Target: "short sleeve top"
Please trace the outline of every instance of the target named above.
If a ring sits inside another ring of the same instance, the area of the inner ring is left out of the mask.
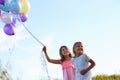
[[[91,74],[90,70],[87,74],[83,75],[80,74],[80,71],[87,68],[89,66],[89,62],[88,62],[90,59],[85,53],[79,56],[80,57],[72,58],[72,61],[74,65],[76,68],[76,80],[82,80],[80,79],[85,80],[83,79],[89,77],[90,79],[91,75]],[[88,80],[89,80],[89,79],[88,78]]]

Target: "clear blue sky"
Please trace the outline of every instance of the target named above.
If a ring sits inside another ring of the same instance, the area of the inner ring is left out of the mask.
[[[29,12],[27,13],[28,15],[28,20],[24,23],[29,30],[42,42],[47,46],[49,56],[54,59],[59,59],[59,49],[61,45],[67,45],[72,52],[72,47],[75,41],[82,41],[85,49],[85,53],[89,56],[96,62],[96,66],[92,69],[93,76],[99,74],[120,74],[120,62],[119,64],[120,52],[119,48],[120,46],[120,1],[118,0],[39,0],[33,1],[35,0],[29,0],[31,6]],[[41,64],[42,64],[40,55],[41,54],[42,47],[36,40],[32,38],[19,22],[17,22],[15,30],[16,31],[14,36],[8,36],[4,34],[3,29],[4,24],[1,20],[0,23],[0,46],[1,44],[0,51],[0,56],[1,64],[9,70],[9,72],[14,79],[15,80],[21,76],[20,80],[39,80],[39,79],[47,76]],[[51,78],[58,78],[62,79],[62,70],[61,65],[57,65],[53,64],[47,62],[48,71]],[[9,63],[7,67],[6,66],[6,65],[9,60],[10,65]],[[11,51],[11,56],[10,54]]]

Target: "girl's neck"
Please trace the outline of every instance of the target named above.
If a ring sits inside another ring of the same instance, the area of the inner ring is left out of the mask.
[[[78,57],[82,55],[84,53],[76,53],[75,57]]]
[[[65,57],[65,61],[72,59],[68,56],[69,57]]]

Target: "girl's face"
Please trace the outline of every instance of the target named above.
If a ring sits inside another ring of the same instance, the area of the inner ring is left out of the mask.
[[[66,47],[62,47],[61,50],[62,55],[64,56],[68,56],[69,54],[69,52],[67,48]]]
[[[75,44],[74,50],[76,54],[82,54],[84,50],[83,47],[82,43],[80,42],[79,42]]]

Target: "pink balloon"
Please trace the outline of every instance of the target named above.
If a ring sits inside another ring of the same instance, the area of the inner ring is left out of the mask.
[[[12,24],[5,24],[4,28],[4,32],[8,35],[11,36],[15,34],[14,29],[14,25]]]

